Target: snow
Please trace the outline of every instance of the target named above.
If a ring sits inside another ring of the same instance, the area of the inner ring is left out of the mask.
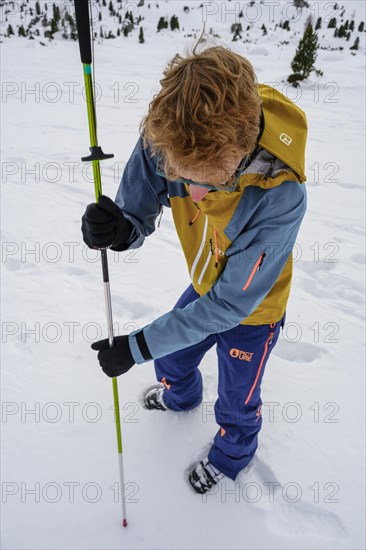
[[[344,46],[344,50],[320,50],[316,66],[324,72],[323,78],[314,76],[296,91],[285,83],[300,35],[277,29],[262,38],[262,19],[255,24],[250,41],[231,42],[229,17],[223,21],[221,2],[219,11],[207,25],[220,35],[216,40],[251,58],[260,81],[276,86],[305,109],[309,124],[307,159],[308,210],[297,241],[292,290],[287,310],[286,327],[268,362],[262,390],[264,422],[257,456],[235,483],[225,479],[216,493],[204,497],[194,494],[186,483],[187,470],[207,452],[216,429],[213,412],[217,383],[216,355],[212,350],[201,363],[205,386],[203,406],[187,413],[145,411],[140,404],[144,390],[155,382],[152,363],[137,366],[119,380],[129,527],[121,527],[121,504],[115,501],[118,473],[111,381],[102,374],[89,343],[106,334],[101,268],[96,255],[82,244],[79,217],[94,196],[91,174],[78,160],[89,151],[86,112],[82,91],[82,74],[77,43],[59,38],[43,47],[38,40],[4,38],[2,46],[2,269],[2,547],[8,549],[189,549],[253,548],[260,549],[365,549],[364,528],[364,290],[365,268],[364,223],[364,42],[355,56],[348,50],[352,42],[329,38],[330,47]],[[157,89],[165,63],[194,40],[185,36],[193,27],[198,34],[202,24],[198,3],[184,16],[182,6],[188,2],[159,2],[160,8],[144,9],[145,45],[138,44],[137,35],[96,44],[96,79],[102,93],[98,103],[99,140],[105,152],[116,156],[102,165],[103,193],[113,197],[125,164],[138,137],[138,125]],[[160,227],[137,253],[110,254],[110,273],[116,333],[128,333],[170,310],[190,281],[169,210],[165,208]],[[177,13],[186,31],[155,33],[159,15]],[[363,2],[348,1],[346,18],[355,12],[356,26],[365,16]],[[305,18],[296,27],[299,34]]]

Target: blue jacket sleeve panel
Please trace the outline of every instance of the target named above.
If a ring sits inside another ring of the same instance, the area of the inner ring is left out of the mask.
[[[143,244],[145,237],[151,235],[155,230],[155,222],[161,210],[161,206],[169,206],[166,180],[156,174],[156,166],[155,161],[143,147],[142,139],[140,136],[124,170],[115,200],[116,204],[120,207],[126,218],[133,224],[133,229],[128,244],[128,249],[138,248]]]
[[[228,259],[224,270],[208,293],[181,309],[175,309],[157,319],[143,329],[146,343],[154,360],[202,341],[209,335],[231,329],[252,313],[272,288],[282,271],[294,246],[299,229],[306,210],[307,198],[305,185],[292,181],[285,181],[279,186],[266,190],[255,188],[249,201],[257,201],[257,206],[246,228],[235,240],[226,252]],[[138,364],[144,362],[134,337],[135,332],[130,335],[131,352]]]

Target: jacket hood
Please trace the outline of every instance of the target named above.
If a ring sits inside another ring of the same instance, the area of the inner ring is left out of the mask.
[[[262,104],[262,108],[264,119],[264,130],[259,141],[259,145],[281,160],[295,172],[301,183],[306,182],[305,169],[305,151],[307,135],[307,122],[305,114],[298,106],[281,93],[272,87],[262,84],[258,84],[258,91]]]

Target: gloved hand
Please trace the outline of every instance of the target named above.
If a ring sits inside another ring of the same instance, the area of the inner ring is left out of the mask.
[[[131,353],[127,335],[122,336],[118,336],[114,338],[114,347],[110,349],[108,339],[102,340],[94,343],[90,346],[94,350],[99,351],[98,355],[98,359],[104,373],[111,378],[116,377],[127,372],[135,363],[135,362]]]
[[[97,203],[89,204],[82,218],[82,227],[83,239],[89,248],[105,248],[110,247],[115,250],[122,251],[127,249],[127,243],[132,230],[132,224],[126,219],[121,210],[108,196],[101,195]]]

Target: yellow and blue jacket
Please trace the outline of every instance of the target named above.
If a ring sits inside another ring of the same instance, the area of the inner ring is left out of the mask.
[[[115,201],[133,226],[128,248],[139,248],[146,237],[154,232],[156,220],[163,206],[170,207],[193,285],[200,298],[182,309],[175,309],[158,318],[143,329],[144,344],[154,359],[200,342],[210,334],[225,331],[239,324],[260,325],[277,322],[284,314],[289,296],[292,276],[292,251],[307,205],[304,168],[307,127],[305,113],[285,96],[269,86],[257,85],[262,102],[263,126],[256,153],[245,170],[235,191],[211,191],[198,203],[194,202],[183,184],[168,180],[156,173],[156,160],[143,145],[140,137],[124,171]],[[135,339],[136,331],[129,336],[131,351],[137,363],[143,363],[150,357],[141,348],[141,339]]]

